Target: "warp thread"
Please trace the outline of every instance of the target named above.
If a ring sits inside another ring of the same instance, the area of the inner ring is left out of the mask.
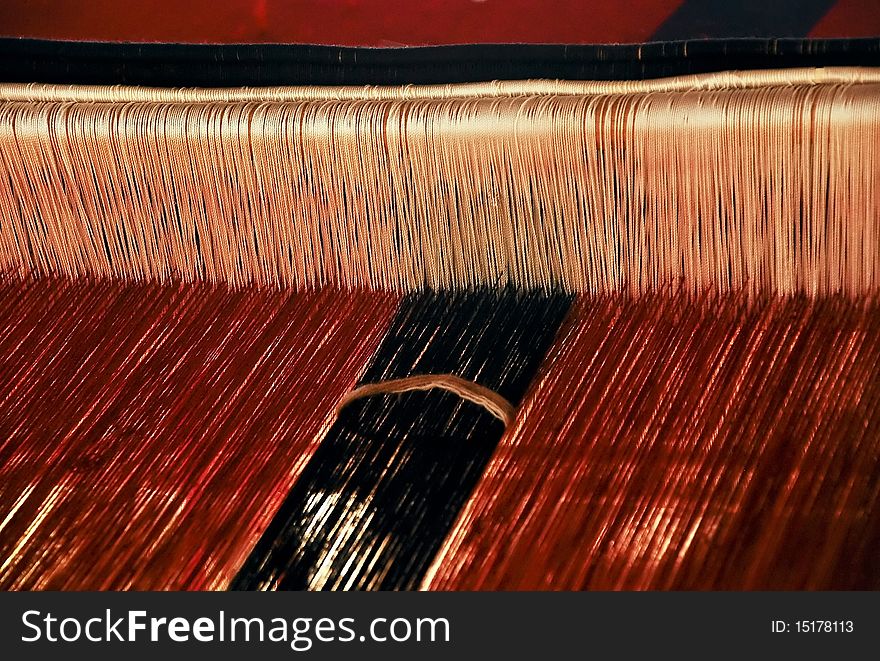
[[[570,293],[652,293],[680,283],[690,292],[749,290],[756,293],[860,296],[880,289],[880,138],[880,72],[855,68],[712,74],[651,81],[597,82],[535,81],[399,88],[281,88],[213,90],[0,85],[0,270],[27,275],[51,274],[168,282],[203,281],[300,289],[327,286],[409,291],[505,286],[556,289]]]

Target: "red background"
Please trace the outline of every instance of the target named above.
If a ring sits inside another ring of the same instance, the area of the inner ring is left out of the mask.
[[[58,39],[128,41],[203,42],[278,42],[373,46],[418,45],[489,42],[570,43],[645,42],[683,0],[608,0],[601,2],[578,0],[190,0],[186,4],[167,0],[136,0],[128,3],[112,0],[5,0],[0,6],[0,35]],[[880,35],[880,10],[877,0],[840,0],[814,28],[810,37],[851,37]]]

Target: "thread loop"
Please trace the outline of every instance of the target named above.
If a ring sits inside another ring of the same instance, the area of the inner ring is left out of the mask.
[[[375,395],[386,394],[395,394],[418,390],[443,389],[482,407],[492,415],[503,422],[506,427],[512,422],[515,414],[515,408],[508,400],[496,392],[477,383],[451,374],[437,374],[435,375],[419,375],[361,385],[348,393],[342,398],[337,406],[337,414],[344,408],[356,400]]]

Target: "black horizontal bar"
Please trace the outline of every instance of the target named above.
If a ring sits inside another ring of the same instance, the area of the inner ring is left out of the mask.
[[[537,78],[595,80],[638,79],[738,69],[839,66],[880,66],[880,38],[862,39],[742,39],[662,42],[614,45],[549,45],[489,44],[403,48],[358,48],[327,46],[268,44],[255,45],[147,44],[0,39],[0,81],[75,84],[114,84],[178,86],[429,84]]]

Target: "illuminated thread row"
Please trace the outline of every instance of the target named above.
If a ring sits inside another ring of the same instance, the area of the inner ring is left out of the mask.
[[[557,287],[573,292],[654,291],[674,282],[693,292],[709,289],[811,294],[876,292],[880,278],[880,83],[843,84],[839,82],[738,88],[576,95],[531,94],[444,99],[175,102],[6,101],[0,104],[0,268],[20,273],[217,282],[303,288],[326,285],[402,290],[503,285]]]

